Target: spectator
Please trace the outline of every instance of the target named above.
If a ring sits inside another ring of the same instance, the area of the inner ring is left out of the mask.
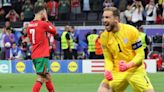
[[[130,4],[129,5],[128,3],[127,8],[124,13],[125,15],[126,20],[127,24],[132,24],[132,8]]]
[[[47,2],[47,9],[48,17],[50,21],[57,20],[58,18],[58,2],[54,1],[55,0],[51,0]]]
[[[19,16],[13,8],[12,11],[11,9],[7,15],[6,14],[6,19],[9,19],[10,22],[17,22],[19,20]]]
[[[11,32],[14,34],[15,33],[11,25],[11,22],[10,21],[6,21],[5,24],[5,29],[11,29]]]
[[[30,52],[29,48],[30,50],[30,45],[29,38],[27,36],[26,29],[28,26],[28,24],[25,24],[25,25],[21,33],[22,33],[21,37],[19,39],[18,44],[20,47],[21,48],[24,59],[31,59],[28,57],[32,57],[29,55],[31,55]]]
[[[7,61],[10,57],[10,49],[12,45],[13,42],[15,42],[15,36],[12,32],[11,30],[13,29],[7,28],[6,30],[6,34],[4,38],[5,54],[5,58]]]
[[[3,8],[0,8],[0,21],[5,21],[5,12]]]
[[[161,5],[157,4],[156,7],[157,5],[157,15],[155,23],[158,24],[162,24],[162,12],[161,8],[162,10]]]
[[[34,16],[33,11],[33,5],[32,5],[30,0],[26,0],[23,6],[22,7],[22,11],[24,15],[24,21],[28,21],[32,20]]]
[[[1,48],[0,56],[0,60],[4,60],[5,58],[5,53],[4,42],[4,38],[6,34],[6,29],[4,28],[2,29],[0,29],[0,50]]]
[[[46,7],[46,2],[45,4],[44,0],[37,0],[34,5],[35,6],[37,6],[44,5],[42,6]]]
[[[119,8],[117,8],[121,11],[125,11],[127,3],[127,0],[120,0],[119,3]]]
[[[127,0],[121,0],[119,1],[120,5],[119,3],[119,8],[118,8],[120,12],[120,22],[125,23],[126,23],[126,18],[124,12],[126,10]]]
[[[81,15],[81,7],[80,0],[71,0],[71,13],[76,16],[74,17],[77,18],[80,13]]]
[[[102,12],[103,8],[103,2],[100,0],[92,0],[91,8],[92,12],[93,12],[97,14],[97,21],[99,18],[100,17],[103,15],[99,16]]]
[[[120,11],[120,22],[122,23],[126,23],[127,21],[126,20],[125,13],[122,9],[122,11]]]
[[[103,7],[105,8],[106,7],[110,7],[114,6],[113,2],[111,1],[113,0],[104,0]]]
[[[59,15],[59,19],[62,20],[68,20],[70,8],[70,4],[68,0],[59,0],[59,10],[58,8]]]
[[[135,0],[127,0],[127,5],[132,5],[134,1]]]
[[[23,23],[24,19],[24,13],[22,11],[20,14],[20,21],[22,21]]]
[[[156,13],[156,9],[157,11],[156,6],[156,4],[155,6],[154,0],[150,0],[150,2],[146,5],[145,9],[146,13],[146,24],[154,24],[156,19],[157,14]]]
[[[83,0],[83,11],[85,15],[86,19],[87,21],[88,19],[88,14],[91,10],[90,4],[89,0]]]
[[[104,3],[101,3],[101,0],[90,0],[91,10],[94,12],[99,12],[97,11],[101,10],[102,7],[100,6]]]
[[[24,0],[16,0],[12,5],[13,9],[15,9],[15,10],[19,15],[21,13],[23,4],[24,4]]]
[[[5,6],[12,6],[11,0],[2,0],[2,5]]]
[[[17,45],[15,42],[13,43],[12,44],[12,48],[10,48],[10,56],[9,60],[22,60],[23,59],[22,55],[22,51],[21,50]]]
[[[120,0],[113,0],[114,6],[118,8],[120,3]]]
[[[2,7],[4,10],[6,14],[5,15],[12,9],[12,5],[11,1],[13,0],[2,0]]]
[[[132,22],[135,27],[139,28],[143,23],[143,13],[144,9],[141,1],[137,0],[139,1],[135,1],[132,5],[133,8],[132,9],[133,13],[132,11]]]

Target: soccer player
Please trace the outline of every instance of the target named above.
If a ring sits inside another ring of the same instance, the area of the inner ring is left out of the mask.
[[[144,51],[142,45],[140,37],[139,39],[139,34],[138,30],[134,27],[130,25],[121,23],[119,23],[119,11],[114,7],[109,7],[104,9],[103,16],[102,20],[105,26],[105,30],[101,35],[100,40],[102,45],[104,57],[105,57],[105,72],[104,74],[105,78],[100,85],[98,92],[124,92],[128,85],[131,85],[134,91],[135,92],[154,92],[153,86],[152,85],[147,76],[146,72],[144,68]]]
[[[48,22],[46,9],[42,6],[35,6],[34,9],[35,16],[34,20],[31,21],[28,26],[27,31],[28,36],[32,45],[32,55],[33,63],[35,67],[37,75],[38,76],[36,81],[34,85],[33,84],[32,92],[39,92],[41,87],[43,83],[46,83],[46,86],[48,90],[48,92],[55,92],[54,89],[53,84],[50,77],[49,70],[49,61],[48,59],[50,55],[49,47],[49,43],[47,35],[47,33],[56,34],[56,28],[49,22]]]

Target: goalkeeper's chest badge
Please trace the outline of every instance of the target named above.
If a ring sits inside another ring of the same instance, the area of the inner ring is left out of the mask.
[[[128,43],[128,39],[126,38],[124,38],[124,43],[127,44]]]

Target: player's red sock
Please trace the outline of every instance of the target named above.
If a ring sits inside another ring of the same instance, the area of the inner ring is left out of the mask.
[[[50,79],[47,83],[46,81],[46,86],[48,90],[48,92],[55,92],[52,81]]]
[[[42,83],[38,81],[37,80],[33,86],[32,92],[39,92],[42,85]]]

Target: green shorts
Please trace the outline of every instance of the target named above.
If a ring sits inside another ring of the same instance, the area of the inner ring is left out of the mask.
[[[44,74],[49,73],[50,68],[49,65],[49,59],[47,58],[36,58],[38,59],[34,59],[33,62],[34,66],[36,70],[36,73],[39,74]]]

